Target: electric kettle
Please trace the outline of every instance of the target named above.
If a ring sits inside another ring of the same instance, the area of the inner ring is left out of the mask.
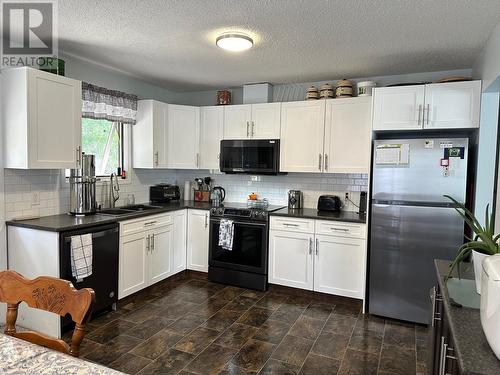
[[[224,201],[226,194],[225,189],[222,187],[218,186],[212,188],[211,197],[211,201],[213,205],[219,205]]]

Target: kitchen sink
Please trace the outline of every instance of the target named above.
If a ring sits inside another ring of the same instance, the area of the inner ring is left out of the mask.
[[[140,205],[133,205],[125,206],[122,208],[126,210],[137,211],[143,211],[156,209],[161,208],[157,206],[138,204]]]

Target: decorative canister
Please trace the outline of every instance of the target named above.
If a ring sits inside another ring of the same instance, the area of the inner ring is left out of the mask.
[[[315,86],[311,86],[311,87],[307,89],[306,98],[308,100],[315,100],[319,98],[319,94],[318,90]]]
[[[336,95],[337,98],[348,97],[352,97],[353,91],[352,86],[353,86],[351,81],[350,80],[342,79],[337,82]]]
[[[364,82],[359,82],[357,85],[357,96],[363,97],[364,96],[371,96],[372,94],[372,90],[376,85],[376,83],[372,81],[362,81]]]
[[[334,96],[334,89],[332,85],[327,83],[328,84],[323,84],[321,87],[320,94],[320,98],[324,99],[333,98]]]
[[[219,90],[221,91],[217,91],[217,105],[230,105],[231,103],[231,92],[227,90]]]

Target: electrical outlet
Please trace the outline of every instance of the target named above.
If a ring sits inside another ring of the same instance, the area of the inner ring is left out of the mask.
[[[38,191],[35,191],[31,192],[31,204],[32,206],[36,205],[40,205],[40,196]]]
[[[345,201],[348,201],[349,199],[349,194],[347,191],[345,194]]]
[[[255,175],[257,176],[251,176],[251,181],[257,182],[261,181],[261,176]]]

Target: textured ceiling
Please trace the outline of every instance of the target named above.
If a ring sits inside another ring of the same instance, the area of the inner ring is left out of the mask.
[[[339,77],[360,77],[465,68],[471,67],[494,27],[500,20],[500,0],[302,0],[84,0],[59,0],[59,47],[61,51],[118,69],[157,85],[180,91],[230,87],[247,83],[267,81],[274,83],[314,81]],[[221,31],[242,30],[254,36],[255,46],[251,50],[237,54],[224,51],[215,46],[215,38]]]

